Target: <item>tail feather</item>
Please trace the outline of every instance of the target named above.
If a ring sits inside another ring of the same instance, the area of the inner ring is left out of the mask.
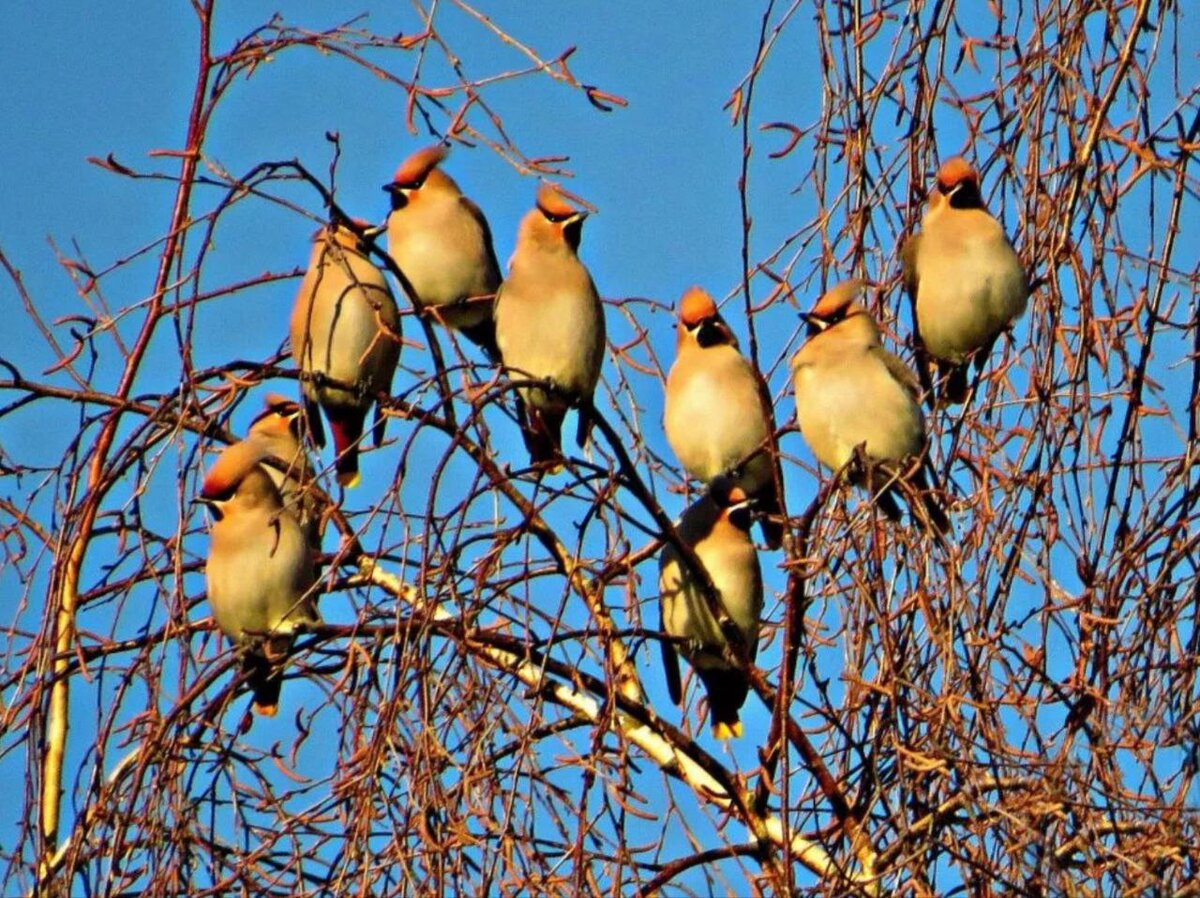
[[[318,404],[306,396],[304,400],[305,417],[312,439],[316,446],[323,448],[326,444],[326,438]]]
[[[566,410],[550,409],[540,409],[525,402],[518,397],[518,414],[526,447],[534,464],[546,464],[559,469],[565,462],[561,447],[561,429]]]
[[[707,692],[710,721],[714,738],[722,741],[742,735],[743,729],[740,719],[739,712],[746,700],[749,690],[749,684],[746,678],[737,670],[721,667],[698,668],[697,672]]]
[[[578,447],[582,449],[587,445],[594,422],[590,409],[585,407],[586,403],[578,408],[577,413],[577,426],[575,439]]]
[[[247,653],[244,657],[242,667],[253,695],[252,707],[255,713],[261,716],[270,717],[276,716],[280,700],[282,680],[281,672],[273,672],[270,662],[260,655]]]
[[[357,409],[327,408],[326,412],[336,454],[335,468],[338,482],[349,489],[358,485],[361,479],[358,463],[359,444],[363,435],[365,420],[365,411]]]
[[[966,401],[969,391],[969,367],[967,363],[943,367],[946,377],[942,391],[942,397],[948,404],[961,405]]]
[[[678,655],[673,644],[666,641],[660,641],[661,653],[668,693],[673,703],[678,706],[682,706],[682,686]]]
[[[945,511],[931,486],[931,481],[936,484],[936,478],[926,461],[923,467],[917,469],[909,478],[911,484],[919,493],[925,516],[932,527],[940,534],[945,534],[950,530],[951,524]]]
[[[897,501],[896,494],[896,490],[894,486],[889,486],[877,495],[875,499],[876,504],[889,520],[895,523],[900,523],[903,517],[901,509]]]

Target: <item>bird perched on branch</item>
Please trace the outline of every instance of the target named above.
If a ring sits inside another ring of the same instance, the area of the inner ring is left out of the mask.
[[[918,343],[935,361],[946,379],[943,394],[950,402],[961,403],[967,397],[967,364],[973,356],[977,370],[982,368],[998,335],[1024,313],[1030,290],[1026,274],[999,222],[987,212],[981,196],[979,174],[964,158],[954,157],[941,166],[919,231],[903,243],[900,253],[905,284],[913,304]]]
[[[490,361],[498,361],[493,314],[494,299],[502,278],[487,220],[478,206],[463,194],[456,182],[439,167],[450,151],[445,146],[433,146],[414,153],[399,166],[392,181],[382,187],[391,195],[392,210],[388,219],[388,252],[403,275],[403,285],[415,307],[421,311],[431,310],[438,320],[461,333],[484,350]]]
[[[561,430],[568,407],[581,405],[577,441],[582,448],[591,429],[587,410],[599,378],[605,346],[605,321],[601,302],[589,272],[576,255],[587,213],[572,206],[554,187],[544,183],[537,193],[536,206],[522,219],[508,274],[500,288],[496,308],[496,337],[502,360],[513,380],[547,381],[552,388],[525,386],[518,388],[518,416],[531,461],[559,468],[563,464]]]
[[[926,445],[925,421],[919,404],[920,386],[913,372],[899,359],[881,346],[879,327],[861,302],[865,282],[851,279],[830,289],[807,316],[810,337],[792,359],[797,419],[802,434],[818,461],[837,472],[849,463],[863,446],[861,459],[849,473],[853,481],[867,486],[875,495],[877,503],[893,521],[901,516],[892,494],[901,478],[921,493],[923,514],[937,532],[946,532],[950,522],[930,490],[922,464]]]
[[[772,549],[780,547],[782,536],[781,508],[776,488],[777,476],[782,480],[774,438],[775,430],[769,392],[761,376],[740,352],[736,338],[720,314],[712,297],[700,287],[691,287],[680,300],[676,358],[667,377],[663,425],[670,446],[688,474],[708,485],[720,475],[729,475],[740,488],[758,502],[764,539]]]
[[[743,489],[720,477],[711,490],[684,512],[676,528],[681,541],[692,548],[707,572],[720,601],[722,613],[739,632],[750,664],[756,656],[763,601],[762,576],[757,554],[749,535],[752,516],[751,503]],[[745,674],[726,660],[727,638],[707,601],[701,583],[675,547],[668,542],[660,553],[660,587],[661,629],[669,635],[686,639],[679,649],[700,678],[707,693],[712,734],[719,741],[743,735],[739,713],[750,688]],[[675,643],[660,642],[669,695],[675,704],[682,706],[682,687]]]
[[[360,233],[342,222],[317,231],[309,264],[298,293],[290,321],[292,353],[302,375],[302,390],[308,405],[308,421],[318,445],[324,445],[324,435],[315,406],[319,405],[328,420],[337,457],[335,464],[339,483],[352,488],[359,483],[358,452],[368,410],[376,403],[373,437],[376,446],[382,441],[386,420],[376,402],[381,394],[389,394],[401,347],[397,306],[383,274],[370,260],[367,240],[379,232],[356,220]]]
[[[199,501],[209,507],[214,517],[206,569],[207,595],[217,625],[243,653],[243,666],[249,677],[255,712],[274,717],[279,703],[281,676],[274,668],[289,651],[296,632],[321,622],[311,592],[314,580],[312,555],[298,520],[285,509],[280,492],[261,462],[268,457],[262,444],[248,439],[225,449],[206,476]]]

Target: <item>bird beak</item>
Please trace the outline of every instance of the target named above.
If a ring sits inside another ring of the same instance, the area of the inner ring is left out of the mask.
[[[363,237],[366,239],[373,239],[386,232],[387,228],[386,224],[382,225],[378,225],[366,228],[363,231]]]

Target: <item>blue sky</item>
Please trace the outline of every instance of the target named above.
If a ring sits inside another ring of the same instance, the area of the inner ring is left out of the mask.
[[[576,45],[570,64],[576,78],[629,100],[628,108],[599,113],[577,92],[538,76],[497,83],[484,93],[516,143],[531,157],[567,155],[568,187],[598,209],[585,226],[581,254],[605,299],[646,297],[663,308],[636,307],[662,365],[673,356],[673,322],[667,310],[688,285],[700,284],[722,299],[741,284],[740,135],[723,106],[753,62],[761,11],[738,3],[660,4],[498,2],[485,7],[497,24],[548,59]],[[0,190],[0,245],[47,320],[87,312],[47,240],[102,270],[159,238],[170,213],[171,184],[118,178],[85,160],[110,155],[133,168],[176,172],[177,161],[149,153],[182,147],[195,57],[195,25],[183,2],[123,4],[120,16],[80,2],[5,6],[0,16]],[[332,159],[327,131],[341,135],[337,201],[351,214],[382,223],[388,200],[380,188],[403,158],[435,137],[406,130],[402,92],[342,60],[291,49],[236,83],[212,123],[205,153],[209,163],[240,175],[262,161],[298,159],[321,177]],[[757,126],[776,121],[812,124],[822,107],[807,5],[784,32],[755,91],[749,188],[753,226],[749,256],[755,261],[775,251],[818,210],[811,183],[798,189],[813,156],[809,137],[782,160],[767,157],[787,141],[782,132],[761,133]],[[312,215],[264,202],[242,204],[223,217],[202,276],[201,290],[303,265],[321,207],[313,191],[287,184],[276,191]],[[206,304],[196,318],[193,350],[199,366],[265,357],[282,345],[297,281],[284,280]],[[486,149],[458,146],[445,167],[488,216],[502,263],[510,256],[518,220],[531,207],[537,182]],[[472,78],[523,69],[528,60],[447,2],[437,21]],[[364,26],[385,35],[420,30],[408,4],[291,3],[287,21],[318,31],[369,8]],[[4,452],[28,463],[77,427],[76,410],[46,407],[0,423]],[[781,303],[757,322],[781,426],[793,418],[785,360],[798,345],[795,307]],[[0,304],[9,319],[0,354],[34,378],[55,361],[5,279],[0,279]],[[198,472],[182,447],[176,455],[164,454],[150,479],[162,501],[145,514],[169,533]],[[789,267],[801,308],[850,270],[827,271],[816,247],[791,244],[776,269]],[[154,278],[152,251],[103,281],[107,303],[115,309],[144,299]],[[788,503],[793,515],[808,505],[818,484],[806,446],[793,434],[786,436]],[[649,445],[669,459],[660,426],[661,392],[655,378],[627,371]],[[272,15],[275,3],[243,2],[222,9],[213,41],[220,49]],[[369,507],[396,474],[396,454],[387,449],[364,456],[364,486],[346,499],[351,510]],[[179,367],[174,335],[165,327],[156,339],[140,389],[168,390]],[[415,449],[402,495],[416,513],[426,493],[420,461],[435,462],[443,445],[432,441]],[[941,155],[963,151],[964,122],[948,105],[934,112]],[[657,684],[657,652],[642,649],[638,667],[669,721],[681,720]],[[896,271],[892,245],[865,245],[866,275],[885,280]],[[492,427],[498,457],[520,461],[524,453],[516,430],[501,418]],[[122,606],[119,633],[162,622],[162,608]],[[992,202],[1011,234],[1029,234],[1009,188]],[[903,147],[896,125],[880,120],[871,131],[877,151],[890,156]],[[953,85],[962,96],[988,87],[993,76],[961,68]],[[96,727],[102,716],[99,698],[75,704],[80,733]],[[229,422],[240,433],[257,411],[261,390],[248,396]],[[663,477],[654,482],[667,513],[678,514],[685,501]],[[1153,241],[1150,225],[1133,215],[1123,236],[1131,246]],[[722,757],[746,770],[756,764],[755,746],[749,739]],[[1073,558],[1061,555],[1050,562],[1067,590],[1078,588]],[[411,55],[372,55],[405,78],[413,72]],[[293,730],[282,718],[247,737],[287,739]],[[840,690],[838,648],[823,655],[823,674]],[[782,588],[781,555],[762,557],[773,590]],[[725,309],[736,334],[747,336],[740,296]],[[431,57],[422,80],[428,86],[448,82],[446,70]],[[1028,364],[1029,319],[1017,326],[1015,353]],[[880,211],[882,234],[899,225],[904,210],[893,205]],[[325,601],[327,619],[352,620],[350,604]],[[767,715],[750,700],[747,730],[766,728]],[[115,370],[108,357],[101,360],[96,382],[111,389]],[[1040,598],[1034,588],[1013,598],[1014,616]],[[685,714],[704,743],[694,688]],[[197,208],[212,209],[225,192],[204,187]],[[825,602],[813,613],[832,625],[840,617],[837,604]],[[610,307],[610,335],[616,343],[629,333]],[[1165,358],[1159,375],[1184,385],[1184,375]],[[653,599],[651,568],[645,568],[638,599]],[[196,532],[187,545],[193,558],[204,554],[204,534]],[[1197,74],[1195,57],[1183,52],[1183,82]],[[772,284],[758,277],[751,296],[764,301]],[[117,328],[127,340],[141,322],[133,315]],[[1163,426],[1163,452],[1178,452],[1177,439]],[[992,29],[982,2],[977,12],[980,34]],[[401,363],[424,369],[427,358],[410,352]],[[302,683],[287,684],[296,704],[305,702]],[[866,62],[883,65],[886,55],[872,45]],[[409,429],[393,421],[388,436],[404,440]],[[1197,33],[1191,20],[1183,21],[1183,45]],[[109,626],[107,606],[96,611],[97,628]],[[852,248],[841,242],[833,252],[845,264]],[[1022,570],[1037,573],[1042,559],[1028,557]],[[194,578],[183,591],[194,600],[201,590]],[[759,660],[777,664],[777,642]],[[219,653],[214,640],[201,654],[210,661]],[[778,604],[768,601],[773,621],[782,618]],[[438,503],[454,501],[442,483]],[[907,335],[906,311],[894,330]],[[1165,86],[1160,115],[1173,99]],[[617,384],[611,358],[605,380]],[[61,372],[43,379],[68,384]],[[890,307],[906,308],[892,292]]]

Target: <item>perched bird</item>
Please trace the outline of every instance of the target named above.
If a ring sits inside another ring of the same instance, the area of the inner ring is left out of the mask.
[[[707,484],[722,475],[730,475],[743,491],[755,499],[764,515],[759,521],[769,547],[778,549],[782,536],[781,510],[776,488],[777,455],[774,445],[774,424],[767,384],[739,351],[737,339],[719,313],[712,297],[698,286],[685,291],[680,303],[676,358],[667,377],[663,426],[670,446],[689,475]]]
[[[899,510],[890,493],[898,477],[903,477],[921,492],[925,515],[936,530],[943,533],[950,526],[945,514],[929,491],[921,461],[926,443],[924,418],[918,400],[921,388],[911,369],[881,346],[879,329],[869,312],[859,302],[865,283],[852,279],[829,290],[808,315],[810,337],[792,359],[797,418],[801,433],[819,462],[838,472],[854,457],[858,446],[863,445],[871,479],[858,467],[850,473],[854,481],[869,486],[881,508],[894,520],[899,520]]]
[[[284,510],[293,515],[301,526],[313,556],[319,556],[326,508],[319,491],[315,489],[315,475],[309,456],[303,445],[302,409],[299,403],[279,394],[269,393],[264,399],[264,411],[255,418],[248,431],[246,440],[260,447],[265,457],[263,466],[280,492]]]
[[[577,256],[585,212],[576,209],[554,188],[544,184],[537,193],[536,206],[522,220],[507,277],[501,286],[496,305],[496,336],[502,360],[513,379],[548,381],[555,388],[521,387],[518,392],[518,414],[527,448],[534,463],[562,466],[561,428],[567,409],[586,399],[589,403],[599,378],[605,345],[605,323],[602,305],[590,275]],[[585,445],[591,421],[581,409],[577,438],[579,446]]]
[[[388,220],[388,252],[403,275],[405,289],[417,310],[429,310],[448,327],[454,328],[483,349],[492,362],[498,361],[493,314],[494,297],[502,280],[488,224],[480,208],[463,194],[455,181],[438,167],[448,153],[448,147],[434,146],[415,152],[400,165],[392,181],[382,187],[391,195],[392,210]]]
[[[949,374],[943,395],[951,402],[964,402],[967,391],[967,362],[973,354],[977,369],[983,365],[998,334],[1023,314],[1030,290],[1024,269],[998,221],[987,212],[982,200],[978,173],[965,159],[956,156],[941,165],[920,230],[901,246],[902,274],[913,305],[918,341],[944,374]]]
[[[308,407],[309,425],[319,446],[325,443],[315,406],[319,404],[328,420],[337,456],[336,469],[339,483],[351,487],[358,485],[358,444],[362,436],[367,413],[380,393],[389,393],[400,350],[400,327],[396,304],[382,272],[369,260],[367,243],[349,227],[339,223],[317,232],[309,264],[298,293],[290,322],[292,354],[303,376],[302,388]],[[386,420],[377,405],[373,433],[376,446],[382,441]]]
[[[261,463],[267,457],[261,444],[255,441],[242,441],[223,451],[205,479],[199,501],[209,506],[214,517],[206,573],[208,599],[217,625],[243,652],[243,664],[249,675],[256,713],[271,717],[277,712],[281,679],[272,666],[287,654],[296,632],[321,621],[310,591],[313,584],[313,564],[306,539],[297,520],[284,509],[281,493]]]
[[[685,511],[676,528],[681,541],[692,548],[708,573],[725,612],[741,634],[749,663],[755,660],[763,601],[762,576],[757,554],[748,532],[751,524],[750,502],[741,488],[720,477],[709,492]],[[720,741],[743,735],[739,712],[748,694],[749,684],[743,673],[728,664],[723,655],[727,640],[704,597],[703,589],[675,547],[668,542],[660,556],[661,629],[669,635],[687,639],[679,648],[697,673],[706,689],[713,736]],[[675,704],[682,706],[682,689],[675,643],[660,642],[669,695]]]

